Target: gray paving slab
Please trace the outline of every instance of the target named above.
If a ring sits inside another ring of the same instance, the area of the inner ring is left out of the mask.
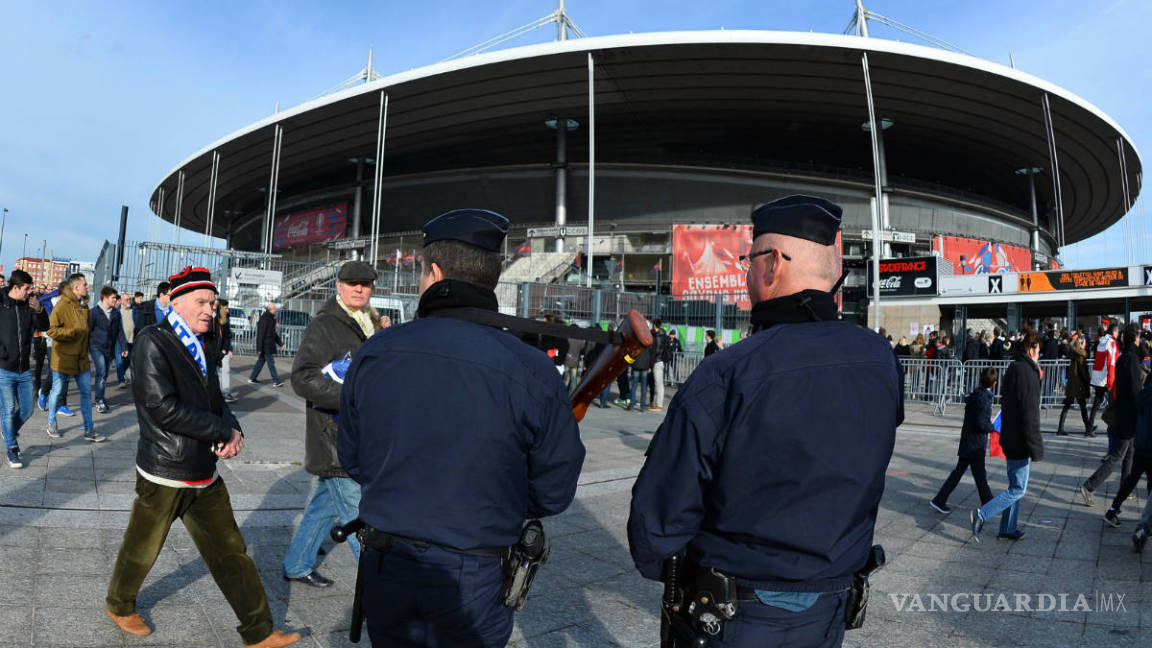
[[[900,431],[878,518],[876,541],[886,546],[891,564],[873,579],[873,602],[866,628],[846,634],[845,646],[1143,646],[1152,641],[1152,555],[1133,555],[1128,538],[1137,503],[1126,505],[1124,528],[1105,528],[1100,518],[1119,477],[1115,475],[1098,490],[1095,507],[1083,507],[1074,489],[1098,465],[1107,440],[1045,435],[1047,460],[1033,465],[1029,492],[1020,509],[1026,538],[1016,543],[995,540],[996,521],[991,521],[981,544],[970,542],[967,513],[978,501],[968,476],[952,495],[953,514],[941,517],[926,504],[953,465],[963,410],[954,407],[937,417],[928,406],[911,402]],[[0,624],[6,631],[0,646],[240,646],[234,615],[208,573],[183,525],[177,521],[140,593],[139,610],[158,630],[144,639],[123,636],[103,614],[103,596],[134,498],[136,422],[128,391],[113,392],[113,413],[96,418],[98,430],[111,437],[105,444],[84,443],[79,419],[61,419],[66,438],[57,441],[44,436],[45,416],[38,411],[20,437],[27,465],[23,470],[0,469]],[[625,646],[656,647],[660,585],[640,578],[632,567],[625,530],[631,487],[661,415],[610,409],[591,408],[581,428],[588,453],[575,501],[567,512],[546,521],[554,550],[517,622],[509,645],[520,648]],[[303,646],[346,647],[355,569],[350,552],[328,542],[316,569],[337,582],[325,591],[282,580],[279,566],[314,481],[302,468],[304,427],[303,404],[288,388],[243,383],[251,358],[234,361],[234,390],[241,398],[236,409],[249,441],[243,455],[220,465],[249,551],[258,566],[277,624],[306,632]],[[1027,597],[1034,604],[1043,595],[1092,601],[1091,609],[1035,610],[911,609],[907,602],[918,595],[925,602],[942,601]],[[1007,487],[1002,463],[988,460],[992,490]],[[1043,430],[1054,431],[1057,411],[1044,411]],[[1125,610],[1113,609],[1122,594]],[[1110,608],[1099,595],[1112,595]]]

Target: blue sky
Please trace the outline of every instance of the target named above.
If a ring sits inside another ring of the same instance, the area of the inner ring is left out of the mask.
[[[375,68],[384,75],[428,64],[554,11],[555,0],[505,0],[498,3],[455,0],[350,2],[195,1],[37,2],[5,0],[0,6],[0,202],[9,211],[0,258],[6,269],[22,253],[26,233],[30,255],[46,240],[54,255],[94,261],[104,239],[115,240],[121,203],[130,206],[128,239],[173,240],[172,227],[149,213],[146,202],[153,187],[178,161],[222,136],[271,114],[278,100],[283,108],[311,99],[362,69],[369,46],[375,47]],[[872,10],[949,41],[982,58],[1007,64],[1010,51],[1020,69],[1065,87],[1101,108],[1126,130],[1145,157],[1152,151],[1152,127],[1148,107],[1152,76],[1147,25],[1152,24],[1152,3],[1145,0],[1019,2],[874,0],[865,4]],[[644,1],[567,0],[569,14],[588,36],[655,31],[709,29],[779,29],[840,33],[851,18],[854,1],[680,0]],[[1128,263],[1127,241],[1147,241],[1152,219],[1147,199],[1139,201],[1129,222],[1064,251],[1065,262],[1082,267]],[[546,28],[512,42],[520,45],[552,40],[555,28]],[[872,36],[911,41],[910,37],[875,24]],[[1152,261],[1152,245],[1132,249],[1134,262]],[[181,241],[200,245],[204,237],[184,232]]]

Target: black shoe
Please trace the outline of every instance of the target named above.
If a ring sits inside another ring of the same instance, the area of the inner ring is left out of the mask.
[[[942,514],[949,514],[952,509],[945,504],[940,504],[934,499],[929,502],[931,507],[936,511]]]
[[[325,588],[332,585],[333,581],[322,576],[313,571],[310,573],[303,576],[292,578],[285,576],[285,580],[303,583],[318,588]]]
[[[1106,512],[1103,519],[1105,523],[1115,528],[1120,527],[1122,523],[1121,522],[1118,516],[1118,513],[1113,509],[1109,508]]]
[[[259,381],[250,378],[250,379],[247,380],[248,384],[260,384]]]
[[[1057,430],[1056,435],[1059,436],[1066,436],[1070,435],[1061,428]]]
[[[272,386],[277,388],[283,386],[284,383],[282,381],[278,381],[273,383]]]
[[[1000,533],[997,535],[997,539],[1014,541],[1019,540],[1026,534],[1023,530],[1019,530],[1009,533]]]

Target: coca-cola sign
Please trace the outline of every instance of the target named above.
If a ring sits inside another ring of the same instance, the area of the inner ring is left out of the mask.
[[[912,296],[937,295],[938,271],[938,258],[934,256],[923,257],[881,260],[879,264],[880,270],[880,279],[879,286],[881,296]],[[871,265],[868,272],[871,276]]]

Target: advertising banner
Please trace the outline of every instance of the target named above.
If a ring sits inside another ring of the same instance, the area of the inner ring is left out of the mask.
[[[1027,292],[1045,292],[1092,288],[1127,287],[1129,283],[1128,268],[1120,267],[1091,270],[1071,271],[1026,272],[1018,274],[1018,291],[1022,293]]]
[[[896,259],[884,259],[880,261],[880,296],[909,296],[936,295],[938,288],[938,256]]]
[[[1031,251],[1026,248],[974,239],[941,235],[933,238],[933,250],[946,259],[952,262],[955,275],[994,274],[1025,272],[1031,269]]]
[[[671,294],[675,297],[689,297],[722,294],[730,296],[740,310],[750,310],[751,306],[747,296],[746,277],[738,262],[739,256],[747,254],[751,245],[751,225],[722,226],[716,225],[678,225],[673,225],[672,281]]]
[[[347,226],[348,203],[339,203],[327,206],[279,216],[275,220],[272,246],[272,250],[280,250],[313,243],[321,243],[345,238]]]

